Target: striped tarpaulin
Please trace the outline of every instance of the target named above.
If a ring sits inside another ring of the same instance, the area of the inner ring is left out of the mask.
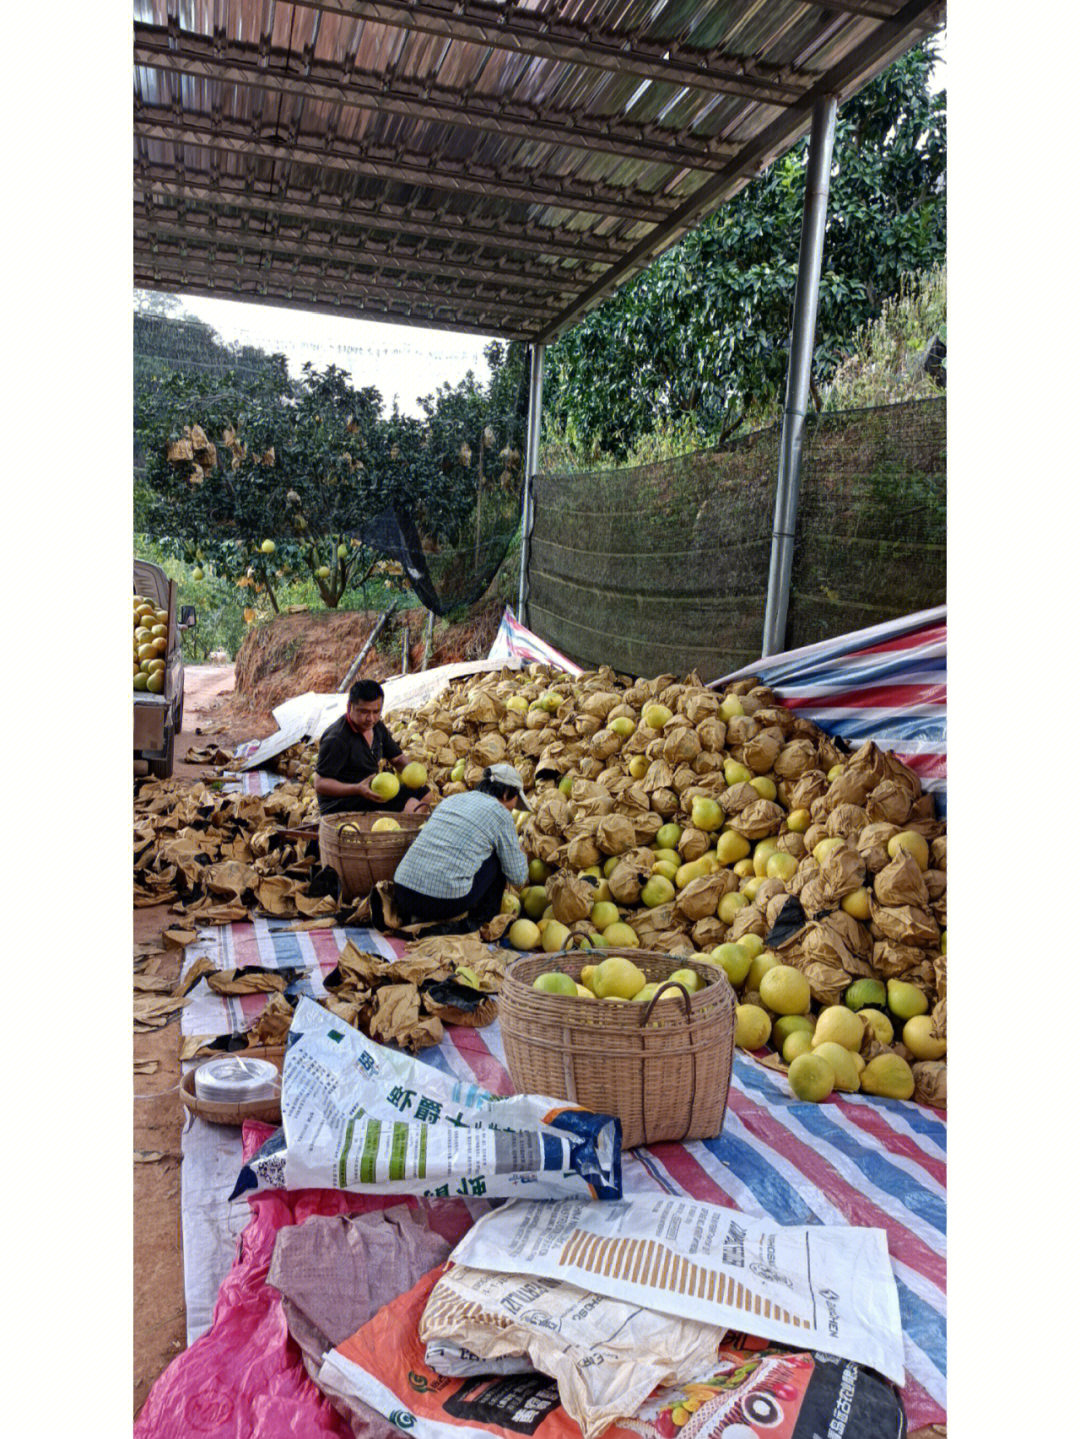
[[[791,1224],[854,1224],[885,1229],[897,1284],[904,1335],[907,1383],[902,1394],[910,1428],[945,1422],[946,1394],[945,1252],[946,1126],[944,1113],[915,1103],[836,1093],[820,1106],[795,1101],[782,1074],[736,1050],[727,1114],[718,1140],[662,1144],[624,1154],[624,1188],[627,1193],[662,1191],[691,1197]],[[203,953],[220,969],[253,963],[305,969],[302,992],[317,995],[347,938],[366,950],[391,955],[404,947],[371,930],[290,931],[282,922],[261,920],[205,931],[185,955],[185,968]],[[501,1096],[513,1092],[497,1021],[484,1029],[449,1027],[441,1043],[420,1053],[419,1060]],[[181,1021],[184,1034],[235,1033],[251,1027],[266,1001],[264,994],[229,1000],[211,994],[201,980]],[[194,1167],[193,1146],[220,1138],[207,1132],[220,1126],[186,1126],[181,1148]],[[207,1199],[184,1186],[184,1215]],[[184,1274],[190,1307],[194,1302],[200,1276]]]
[[[713,683],[718,686],[755,675],[774,690],[784,704],[856,748],[869,738],[882,749],[891,750],[920,777],[925,790],[935,793],[940,814],[946,809],[946,667],[947,645],[946,607],[940,607],[757,661]]]
[[[536,662],[548,664],[574,675],[582,674],[582,669],[517,621],[509,608],[506,608],[495,640],[489,655],[489,659],[517,660],[523,663]]]

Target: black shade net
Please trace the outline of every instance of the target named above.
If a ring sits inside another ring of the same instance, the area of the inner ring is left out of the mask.
[[[535,519],[529,547],[526,623],[569,657],[586,666],[606,663],[628,674],[686,673],[695,668],[706,680],[718,677],[760,657],[770,557],[780,435],[779,424],[724,446],[643,467],[599,472],[539,474],[535,479]],[[946,418],[944,398],[857,411],[821,414],[807,419],[785,649],[793,648],[944,603],[946,571]]]

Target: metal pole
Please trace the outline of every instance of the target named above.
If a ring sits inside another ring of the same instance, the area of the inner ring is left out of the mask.
[[[828,196],[837,108],[835,96],[815,102],[811,128],[795,302],[793,315],[779,461],[776,498],[762,650],[763,657],[780,652],[784,649],[798,504],[803,440],[811,375]]]
[[[538,468],[539,442],[543,384],[543,365],[545,348],[544,344],[532,344],[530,348],[531,362],[523,494],[522,535],[517,615],[518,623],[524,623],[527,579],[528,548],[534,519],[532,497],[533,478]]]

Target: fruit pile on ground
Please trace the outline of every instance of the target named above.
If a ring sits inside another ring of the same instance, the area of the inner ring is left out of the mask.
[[[161,694],[164,690],[166,659],[168,644],[168,614],[145,596],[135,595],[133,601],[133,690]]]
[[[852,1005],[864,1012],[876,1004],[893,1033],[860,1018],[860,1049],[870,1068],[882,1052],[919,1067],[917,1097],[943,1103],[944,1047],[946,1028],[946,829],[913,771],[869,741],[851,755],[816,726],[784,707],[769,689],[748,679],[717,694],[694,677],[630,680],[605,668],[575,677],[535,665],[459,681],[419,710],[391,715],[391,727],[408,753],[425,763],[432,783],[444,796],[476,785],[486,765],[509,761],[522,773],[533,812],[515,816],[530,865],[530,884],[504,899],[506,913],[522,916],[511,928],[511,943],[522,949],[637,947],[708,958],[724,967],[743,992],[745,1046],[758,1048],[771,1038],[776,1020]],[[912,1010],[888,1009],[890,980]],[[785,972],[761,991],[766,971],[775,965]],[[858,990],[857,981],[876,982],[878,989]]]

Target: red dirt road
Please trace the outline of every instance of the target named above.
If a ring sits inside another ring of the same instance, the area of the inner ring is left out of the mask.
[[[156,1064],[154,1072],[133,1074],[134,1114],[134,1411],[137,1415],[155,1378],[187,1344],[180,1220],[180,1140],[183,1110],[178,1098],[180,1029],[178,1015],[162,1029],[133,1035],[134,1062]],[[233,666],[190,666],[185,673],[184,728],[176,743],[175,778],[211,777],[208,768],[184,762],[190,748],[217,744],[228,751],[241,739],[272,732],[274,725],[268,715],[237,719],[232,715]],[[161,932],[173,921],[168,904],[133,910],[134,943],[159,944]],[[174,979],[179,977],[181,957],[177,950],[150,959],[143,973]],[[141,1160],[139,1154],[162,1154],[160,1159]]]

